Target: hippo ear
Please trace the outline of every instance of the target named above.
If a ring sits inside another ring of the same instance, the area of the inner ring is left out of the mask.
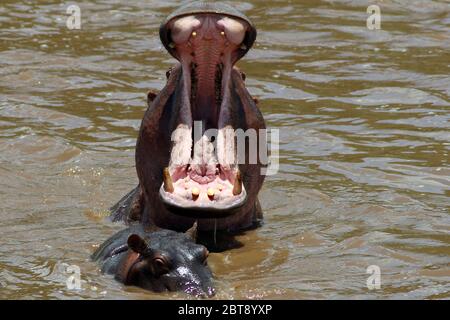
[[[197,221],[196,221],[191,228],[186,231],[185,234],[189,236],[195,242],[197,238],[197,230],[198,225]]]
[[[134,251],[135,252],[141,254],[145,252],[147,250],[148,246],[148,245],[145,240],[140,237],[140,236],[136,234],[133,234],[129,236],[128,239],[127,244],[128,242],[128,247]]]

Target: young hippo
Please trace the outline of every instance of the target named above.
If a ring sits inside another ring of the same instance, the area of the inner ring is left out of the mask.
[[[128,228],[117,233],[103,243],[92,256],[92,260],[101,262],[103,273],[115,275],[115,279],[127,285],[139,287],[156,292],[169,291],[181,291],[199,297],[211,297],[216,292],[212,286],[212,274],[207,264],[208,251],[204,246],[196,244],[197,222],[193,227],[184,233],[178,233],[170,230],[147,228],[141,225],[133,225]]]

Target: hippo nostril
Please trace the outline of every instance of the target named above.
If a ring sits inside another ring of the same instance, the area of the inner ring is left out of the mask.
[[[184,288],[183,290],[185,293],[198,298],[210,298],[214,296],[216,292],[214,288],[212,287],[204,287],[202,288],[201,284],[191,281],[179,285]]]
[[[210,287],[208,287],[206,291],[207,296],[210,297],[211,297],[215,296],[216,292],[216,290],[214,288]]]
[[[196,287],[190,286],[183,291],[188,294],[194,296],[198,298],[204,298],[206,296],[204,292],[200,289]]]

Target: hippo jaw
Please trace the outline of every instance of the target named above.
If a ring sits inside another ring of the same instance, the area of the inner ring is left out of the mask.
[[[253,27],[245,20],[223,14],[209,13],[196,13],[198,14],[177,16],[166,23],[164,29],[169,36],[165,38],[172,53],[181,63],[181,72],[179,88],[181,92],[177,122],[172,135],[172,146],[169,165],[163,171],[163,182],[159,190],[160,199],[170,211],[176,214],[199,218],[223,217],[231,215],[246,203],[247,192],[239,169],[235,133],[237,117],[240,103],[232,92],[232,88],[236,71],[233,66],[247,48],[245,42],[248,33]]]

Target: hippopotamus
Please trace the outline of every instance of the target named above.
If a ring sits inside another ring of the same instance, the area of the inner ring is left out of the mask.
[[[152,227],[145,227],[141,224],[134,224],[127,228],[117,233],[103,243],[92,256],[93,260],[101,262],[102,266],[102,272],[114,275],[115,279],[127,285],[140,287],[154,292],[173,291],[183,291],[188,294],[198,297],[212,297],[215,293],[212,283],[212,274],[207,264],[208,250],[204,246],[196,244],[197,224],[184,233]]]
[[[167,83],[159,93],[149,92],[148,97],[148,108],[141,123],[136,146],[135,160],[139,185],[116,204],[112,209],[112,220],[139,221],[146,225],[153,224],[163,228],[180,231],[185,230],[197,220],[199,231],[220,230],[237,231],[250,228],[262,220],[262,211],[257,198],[265,177],[262,169],[265,165],[260,159],[260,149],[266,144],[261,135],[256,135],[256,140],[244,139],[244,152],[238,144],[237,131],[245,133],[251,131],[258,132],[266,128],[264,119],[257,105],[257,100],[252,97],[245,86],[245,75],[234,65],[250,50],[258,33],[249,18],[229,5],[215,2],[197,1],[180,7],[167,17],[162,24],[159,32],[162,43],[170,55],[178,61],[167,73]],[[257,154],[257,161],[247,161],[254,156],[252,152]]]

